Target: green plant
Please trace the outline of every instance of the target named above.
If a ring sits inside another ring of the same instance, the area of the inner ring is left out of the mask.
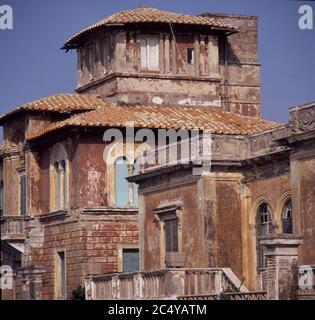
[[[76,289],[72,291],[72,295],[71,300],[85,300],[85,289],[84,285],[79,285]]]

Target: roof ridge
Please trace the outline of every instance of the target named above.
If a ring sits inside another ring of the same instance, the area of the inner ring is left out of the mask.
[[[213,17],[204,17],[197,15],[167,11],[147,6],[140,6],[133,9],[123,10],[106,17],[89,26],[75,34],[65,42],[63,49],[69,49],[77,44],[76,41],[84,34],[90,31],[106,25],[136,23],[169,23],[178,24],[201,25],[211,27],[216,27],[222,29],[233,30],[237,31],[237,27],[236,27]]]

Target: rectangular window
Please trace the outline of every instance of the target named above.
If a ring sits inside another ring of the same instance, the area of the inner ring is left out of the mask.
[[[139,271],[139,250],[137,249],[123,249],[123,272],[134,272]]]
[[[195,62],[195,57],[194,48],[187,48],[187,60],[188,64],[194,64]]]
[[[4,214],[3,213],[3,193],[4,195],[3,188],[3,181],[0,181],[0,215]]]
[[[63,251],[59,251],[61,252],[57,252],[56,259],[55,281],[56,297],[58,299],[65,299],[66,297],[66,271],[65,252]]]
[[[176,217],[175,219],[165,220],[165,244],[166,252],[178,252],[178,220]]]
[[[20,214],[24,216],[25,214],[26,216],[26,178],[25,174],[24,174],[20,176]]]
[[[159,55],[158,57],[159,47],[159,39],[157,38],[148,38],[146,39],[141,39],[140,43],[141,49],[141,69],[148,70],[158,70],[158,63]]]
[[[108,65],[109,57],[108,39],[106,37],[102,43],[102,65],[104,73],[106,73]]]

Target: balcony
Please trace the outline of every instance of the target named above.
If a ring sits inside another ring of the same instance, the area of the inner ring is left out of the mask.
[[[24,241],[25,239],[25,233],[26,217],[22,216],[3,216],[0,218],[1,230],[1,240],[16,241]]]
[[[183,299],[188,296],[207,295],[213,295],[218,296],[222,293],[227,292],[249,292],[229,268],[218,268],[188,269],[180,268],[178,269],[166,269],[155,271],[128,273],[119,273],[88,277],[85,284],[86,292],[86,298],[89,300],[120,300],[131,299],[136,300],[147,299],[177,299],[180,297]]]

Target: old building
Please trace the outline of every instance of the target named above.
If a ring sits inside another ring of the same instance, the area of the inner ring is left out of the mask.
[[[1,262],[14,268],[14,289],[4,292],[7,297],[22,299],[69,299],[73,290],[86,281],[87,298],[106,298],[187,297],[198,294],[209,295],[232,291],[251,298],[271,298],[296,298],[296,276],[298,265],[315,265],[315,222],[314,207],[315,155],[314,151],[315,105],[311,104],[291,109],[291,121],[286,125],[260,119],[260,102],[259,63],[257,51],[257,17],[205,13],[199,16],[175,14],[146,7],[140,7],[133,10],[119,12],[81,31],[65,43],[64,50],[76,50],[78,58],[76,94],[58,94],[31,102],[14,109],[0,118],[5,140],[0,150],[1,226]],[[183,163],[182,157],[171,163],[149,165],[140,160],[170,146],[170,139],[161,146],[157,137],[160,129],[172,129],[176,134],[189,133],[184,140],[194,145],[193,131],[211,132],[211,165],[198,176],[191,172],[201,166],[198,162]],[[109,139],[121,132],[121,139]],[[306,293],[300,291],[300,296],[313,293],[311,289]],[[129,140],[131,129],[135,145]]]

